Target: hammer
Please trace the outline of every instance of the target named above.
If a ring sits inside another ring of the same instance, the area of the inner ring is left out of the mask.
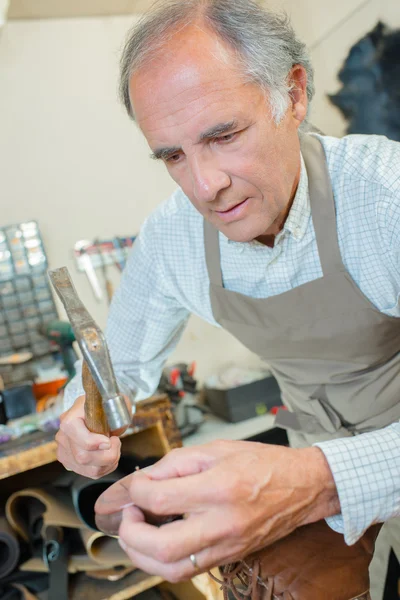
[[[109,436],[110,434],[119,436],[128,429],[132,421],[132,415],[129,411],[125,401],[119,391],[104,335],[79,298],[66,267],[49,271],[50,279],[65,309],[83,356],[82,381],[86,396],[85,403],[85,423],[89,431]]]

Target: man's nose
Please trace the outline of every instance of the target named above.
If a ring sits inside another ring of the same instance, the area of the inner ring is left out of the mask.
[[[198,157],[192,157],[190,164],[193,192],[195,199],[200,202],[212,202],[217,196],[219,192],[230,186],[231,182],[230,176],[222,169],[218,165],[214,159],[202,160]]]

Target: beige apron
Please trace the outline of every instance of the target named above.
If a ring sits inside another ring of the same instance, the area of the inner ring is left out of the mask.
[[[323,277],[278,295],[267,298],[252,298],[224,288],[220,263],[219,232],[204,220],[204,235],[206,259],[210,282],[211,305],[215,320],[251,350],[265,360],[279,383],[283,401],[288,410],[279,412],[275,424],[288,430],[291,445],[299,447],[330,439],[348,437],[384,427],[400,419],[400,319],[382,314],[357,287],[342,263],[337,237],[335,204],[323,148],[316,136],[304,135],[301,139],[301,146],[308,177],[312,218]],[[382,556],[389,553],[390,543],[400,558],[400,519],[395,519],[382,529],[382,539],[386,538],[386,546],[380,550],[380,577],[374,577],[372,600],[382,600],[386,569]]]

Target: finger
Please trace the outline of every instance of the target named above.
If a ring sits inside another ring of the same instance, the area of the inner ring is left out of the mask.
[[[205,472],[194,475],[163,480],[153,480],[143,471],[137,472],[131,477],[129,491],[131,501],[140,508],[151,512],[157,515],[173,515],[203,511],[207,508],[218,503],[218,493],[221,488],[221,481],[217,478],[214,468]]]
[[[63,447],[66,451],[70,449],[67,437],[60,431],[58,431],[55,437],[55,440],[58,448]]]
[[[119,461],[111,465],[104,467],[86,467],[86,469],[82,469],[81,474],[89,478],[97,480],[113,472],[118,467]]]
[[[228,555],[233,552],[236,554],[242,551],[242,540],[233,532],[229,522],[221,519],[221,511],[214,511],[190,516],[188,519],[172,522],[159,527],[152,526],[145,522],[141,510],[129,508],[122,511],[122,520],[119,525],[119,536],[129,547],[142,554],[163,563],[175,563],[194,553],[198,554],[202,551],[220,544],[220,551]]]
[[[92,433],[87,429],[83,419],[74,417],[72,420],[67,417],[60,422],[60,430],[68,437],[70,441],[78,447],[88,451],[101,450],[105,450],[111,447],[110,439],[106,436]]]
[[[130,496],[130,481],[135,474],[131,474],[117,481],[101,494],[97,500],[95,506],[95,512],[99,515],[105,515],[117,512],[126,506],[133,504],[133,502]]]
[[[153,479],[165,479],[177,477],[182,477],[202,472],[210,468],[215,462],[215,455],[209,452],[207,445],[203,446],[188,448],[179,448],[171,451],[156,463],[142,470]]]
[[[118,510],[120,511],[114,513],[108,514],[101,514],[95,513],[95,521],[97,526],[100,530],[108,535],[112,535],[115,536],[119,535],[119,530],[122,522],[123,516],[123,510]],[[141,510],[136,507],[131,507],[131,520],[137,523],[143,522],[145,519],[145,517]]]
[[[110,448],[107,450],[100,450],[88,451],[79,447],[78,447],[70,442],[70,447],[75,461],[77,465],[84,466],[107,467],[119,460],[121,449],[121,442],[119,438],[115,437],[110,438]]]
[[[161,577],[165,580],[174,583],[191,579],[195,575],[199,573],[200,571],[194,569],[189,557],[180,562],[171,565],[162,563],[141,554],[125,545],[123,541],[119,540],[121,546],[135,566],[135,567],[140,569],[149,574],[157,575]]]
[[[119,462],[119,458],[113,462],[108,462],[105,466],[81,465],[76,462],[70,448],[65,448],[63,445],[59,444],[57,450],[57,460],[68,470],[73,471],[78,474],[93,479],[98,479],[103,476],[114,471],[117,467]]]
[[[147,556],[130,547],[120,538],[119,543],[122,548],[136,567],[147,573],[160,576],[165,580],[174,583],[191,579],[198,574],[209,570],[219,565],[228,564],[236,561],[239,557],[230,553],[221,553],[217,547],[202,551],[194,555],[196,560],[197,568],[193,564],[190,555],[174,563],[166,563]]]

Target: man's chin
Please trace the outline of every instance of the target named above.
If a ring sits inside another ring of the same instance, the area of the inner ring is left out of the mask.
[[[229,240],[240,243],[248,243],[254,240],[259,236],[263,234],[258,229],[250,226],[242,220],[237,222],[231,223],[229,225],[223,224],[217,227],[222,234],[226,236]]]

